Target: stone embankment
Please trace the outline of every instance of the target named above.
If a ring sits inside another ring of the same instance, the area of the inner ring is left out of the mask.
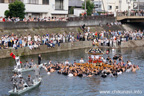
[[[144,47],[144,40],[132,40],[125,42],[121,42],[121,45],[117,45],[117,43],[115,47],[111,46],[98,46],[101,48],[133,48],[140,47]]]
[[[18,56],[22,56],[36,54],[44,53],[53,52],[64,51],[77,49],[86,48],[92,47],[92,41],[78,41],[80,42],[66,43],[61,43],[61,44],[58,48],[57,44],[54,48],[49,48],[45,45],[43,45],[36,49],[32,49],[32,50],[27,47],[19,48],[16,50],[12,48],[6,49],[1,49],[0,52],[0,58],[3,58],[10,57],[10,53],[12,52],[16,55]]]
[[[15,55],[20,56],[31,55],[35,54],[46,53],[53,52],[64,51],[73,50],[77,49],[88,48],[92,47],[92,41],[78,41],[80,42],[68,43],[61,43],[61,44],[58,48],[57,44],[54,48],[49,48],[45,45],[40,46],[38,49],[34,49],[32,50],[27,47],[19,48],[16,50],[12,48],[8,49],[1,49],[0,52],[0,58],[4,58],[9,57],[11,56],[9,55],[12,51]],[[144,40],[138,40],[136,41],[132,40],[134,41],[122,42],[123,43],[119,46],[117,46],[114,48],[128,48],[143,47],[144,45]],[[113,47],[99,46],[101,48],[113,48]]]
[[[129,48],[140,47],[144,47],[144,40],[131,40],[127,42],[122,42],[122,45],[121,43],[120,48]]]

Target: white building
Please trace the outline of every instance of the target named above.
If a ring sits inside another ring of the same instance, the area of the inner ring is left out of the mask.
[[[133,8],[133,6],[134,0],[91,0],[94,2],[95,6],[100,6],[95,9],[96,10],[102,10],[108,12],[116,13],[117,11],[121,12],[119,11],[125,11],[134,9]]]
[[[30,16],[35,17],[35,16],[38,17],[43,17],[47,16],[48,18],[48,16],[53,17],[66,17],[68,14],[68,0],[19,0],[22,1],[25,5],[25,9],[26,7],[25,13],[26,11],[26,17]],[[0,0],[0,16],[3,16],[4,18],[4,14],[5,10],[8,10],[8,7],[9,3],[16,1],[14,0]]]
[[[74,16],[75,16],[79,17],[81,13],[84,13],[86,11],[84,9],[80,8],[74,8]]]

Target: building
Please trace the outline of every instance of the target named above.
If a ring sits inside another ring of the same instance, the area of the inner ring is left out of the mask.
[[[69,17],[81,16],[79,15],[85,11],[82,9],[82,4],[85,2],[81,0],[69,0]]]
[[[48,16],[53,17],[67,17],[68,13],[68,1],[70,0],[19,0],[22,1],[25,5],[25,9],[26,7],[25,13],[26,11],[26,17],[32,16],[33,17],[46,17],[44,16],[50,17]],[[4,14],[5,10],[8,10],[8,6],[10,2],[11,3],[15,1],[16,0],[0,0],[0,16],[3,16],[4,18]]]
[[[106,12],[110,12],[114,13],[123,11],[132,10],[133,10],[133,5],[135,0],[91,0],[94,2],[95,6],[96,6],[98,7],[94,10],[100,11],[98,10],[102,10]]]
[[[135,0],[133,6],[135,10],[144,10],[144,0]]]
[[[78,8],[82,8],[82,4],[85,2],[81,0],[69,0],[69,10],[71,7]]]

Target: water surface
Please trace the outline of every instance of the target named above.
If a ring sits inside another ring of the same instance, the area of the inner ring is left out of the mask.
[[[51,74],[52,75],[47,75],[47,73],[43,69],[41,70],[42,82],[39,87],[36,88],[26,93],[21,95],[22,96],[144,96],[144,94],[118,94],[108,94],[100,93],[100,91],[112,91],[116,90],[124,91],[122,90],[131,91],[137,90],[141,92],[144,92],[144,88],[143,90],[144,84],[144,75],[143,77],[144,71],[143,72],[144,66],[144,48],[140,47],[142,48],[128,49],[117,49],[113,52],[110,48],[109,50],[110,52],[109,56],[111,57],[115,54],[122,54],[125,62],[128,60],[132,61],[132,63],[139,66],[141,70],[140,70],[135,73],[125,73],[121,75],[116,78],[109,77],[105,78],[101,78],[100,76],[94,76],[90,78],[85,77],[85,78],[74,77],[70,77],[58,74],[56,72]],[[12,84],[10,81],[12,75],[13,75],[12,71],[15,64],[15,61],[11,58],[8,58],[4,59],[0,59],[0,96],[9,96],[8,91],[12,88]],[[62,52],[58,52],[42,54],[42,62],[47,62],[51,59],[54,63],[57,62],[61,62],[67,60],[69,60],[72,64],[74,60],[75,60],[79,61],[82,56],[86,62],[88,59],[88,54],[85,53],[85,49],[79,49],[81,50],[66,51]],[[37,55],[30,55],[32,56],[27,56],[21,57],[21,61],[24,62],[27,60],[30,61],[32,58],[37,64]],[[33,75],[33,72],[27,72],[22,75],[25,77],[29,74]],[[109,55],[105,54],[104,56],[105,58]],[[104,49],[102,50],[106,50],[108,49]]]

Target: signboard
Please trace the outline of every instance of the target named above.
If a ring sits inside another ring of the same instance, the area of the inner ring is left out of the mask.
[[[138,2],[134,2],[133,5],[133,9],[138,9]]]

